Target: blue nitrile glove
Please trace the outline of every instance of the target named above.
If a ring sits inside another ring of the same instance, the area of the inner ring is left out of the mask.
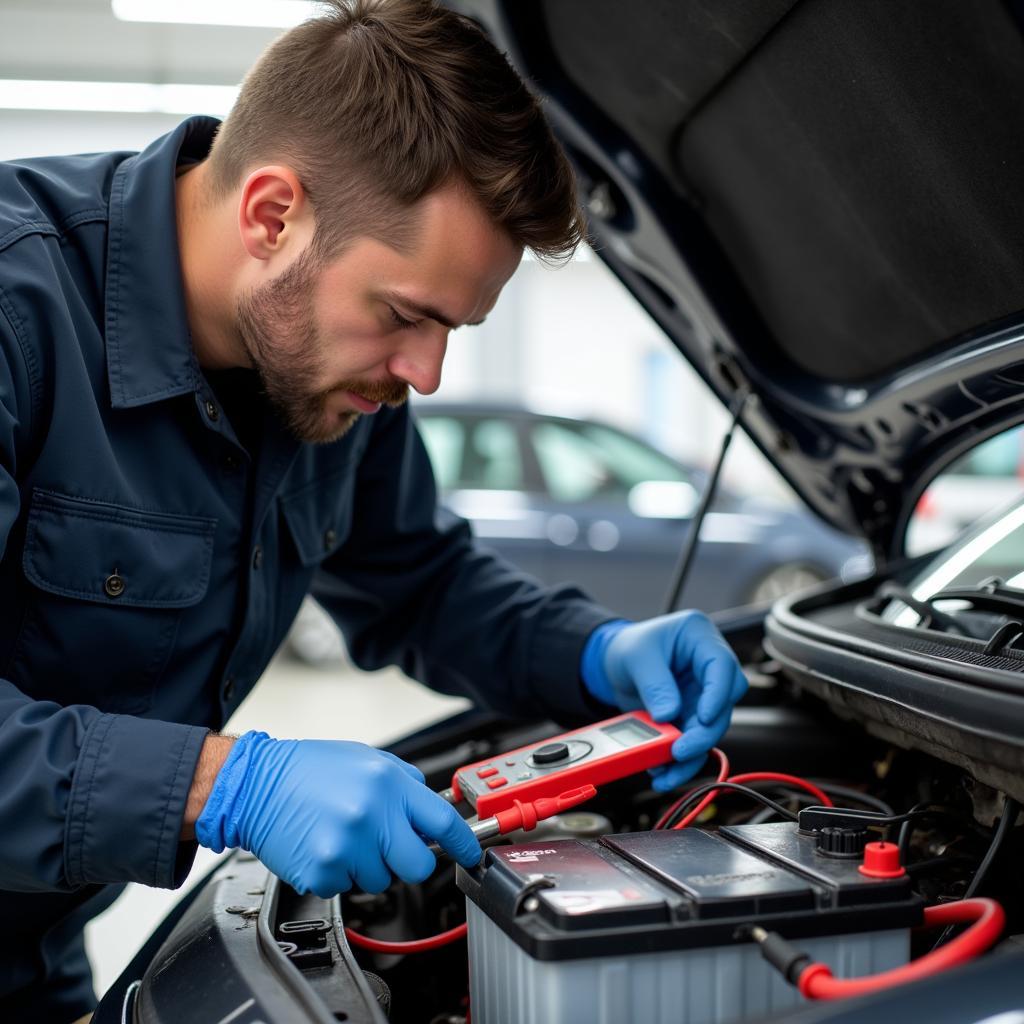
[[[353,741],[275,740],[260,732],[248,732],[236,741],[215,780],[212,792],[195,826],[197,842],[219,853],[226,847],[239,847],[256,855],[263,864],[298,891],[327,898],[356,886],[375,894],[390,884],[392,873],[407,882],[421,882],[433,872],[436,862],[423,837],[436,840],[458,862],[470,868],[480,862],[482,852],[475,835],[453,807],[425,786],[421,771],[392,754]]]
[[[652,770],[654,789],[668,792],[694,775],[704,763],[708,751],[719,742],[729,725],[733,705],[742,697],[749,685],[734,654],[714,624],[701,612],[688,610],[633,623],[621,620],[604,623],[591,632],[581,658],[581,678],[588,692],[602,702],[627,710],[644,707],[656,721],[672,721],[685,733],[673,744],[672,755],[677,763]]]

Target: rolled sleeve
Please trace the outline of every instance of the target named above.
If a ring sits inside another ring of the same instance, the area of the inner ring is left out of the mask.
[[[180,830],[188,795],[207,729],[121,715],[103,714],[92,723],[84,737],[70,793],[65,832],[65,863],[67,879],[70,885],[131,881],[171,889],[183,883],[195,855],[195,844],[180,842]]]

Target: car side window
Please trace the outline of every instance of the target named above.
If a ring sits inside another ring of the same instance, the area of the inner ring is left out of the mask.
[[[470,430],[460,486],[470,488],[505,490],[521,490],[524,484],[522,461],[515,426],[511,421],[496,419],[484,419],[473,424]]]
[[[492,418],[476,420],[437,415],[421,415],[418,421],[440,491],[445,492],[462,489],[481,490],[520,490],[524,485],[523,465],[515,425],[507,420]]]
[[[536,426],[531,432],[532,441],[547,489],[555,500],[567,502],[585,501],[614,483],[605,465],[600,451],[593,443],[578,432],[557,423],[550,422]]]
[[[438,488],[442,492],[451,490],[460,478],[465,444],[465,429],[463,424],[453,417],[441,416],[421,417],[417,422],[433,468]]]
[[[648,481],[688,482],[680,469],[659,452],[616,431],[598,424],[582,424],[578,426],[554,421],[538,424],[531,432],[531,438],[548,490],[556,500],[571,502],[584,501],[596,495],[626,497],[635,485]]]

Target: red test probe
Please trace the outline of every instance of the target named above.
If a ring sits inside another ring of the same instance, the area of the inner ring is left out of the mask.
[[[597,789],[592,785],[584,785],[554,797],[540,798],[534,801],[522,801],[515,799],[512,806],[469,826],[477,838],[483,840],[520,829],[530,831],[542,820],[575,807],[596,795]],[[429,951],[463,938],[468,930],[465,923],[445,932],[422,939],[406,941],[382,941],[365,936],[346,927],[345,935],[353,945],[377,953],[403,954]],[[430,843],[429,848],[436,854],[445,852],[435,843]]]
[[[520,829],[530,831],[542,820],[570,809],[594,797],[597,792],[596,787],[588,784],[566,791],[555,797],[540,798],[533,801],[522,801],[513,797],[511,806],[477,822],[470,825],[471,830],[478,840],[482,841]],[[427,847],[436,855],[445,853],[437,843],[431,842]]]

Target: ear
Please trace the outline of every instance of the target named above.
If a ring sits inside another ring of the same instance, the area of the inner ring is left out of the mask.
[[[302,249],[309,240],[306,236],[307,223],[310,219],[310,207],[299,179],[291,168],[281,165],[271,165],[254,170],[246,179],[240,194],[238,212],[238,225],[242,243],[249,255],[255,259],[266,260],[282,252],[289,244]],[[294,241],[293,236],[304,236]]]

